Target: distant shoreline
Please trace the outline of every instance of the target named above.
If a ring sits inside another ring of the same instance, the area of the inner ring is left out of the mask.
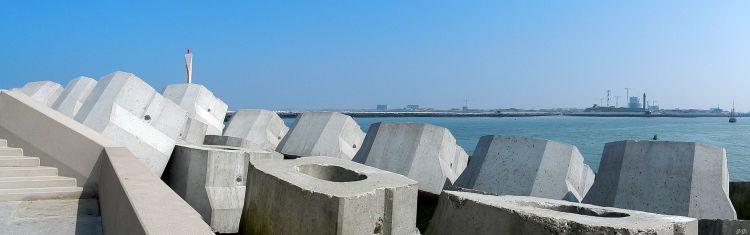
[[[709,117],[728,117],[728,114],[700,113],[654,113],[648,114],[637,112],[576,112],[572,113],[558,112],[502,112],[498,113],[494,112],[370,112],[366,111],[354,112],[341,111],[339,112],[356,118],[357,117],[528,117],[551,116],[563,116],[586,117],[675,117],[686,118]],[[281,118],[296,118],[301,112],[283,112],[276,112]],[[739,117],[749,116],[740,113]]]

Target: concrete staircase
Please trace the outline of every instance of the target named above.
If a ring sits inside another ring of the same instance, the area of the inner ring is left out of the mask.
[[[9,234],[101,234],[101,219],[99,214],[98,203],[96,199],[79,199],[83,189],[77,186],[76,178],[58,176],[58,169],[53,167],[40,166],[40,159],[36,157],[24,156],[23,149],[9,147],[6,140],[0,138],[0,227]]]

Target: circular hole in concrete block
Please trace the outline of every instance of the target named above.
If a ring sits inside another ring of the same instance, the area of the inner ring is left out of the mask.
[[[353,144],[352,148],[357,148],[357,145],[355,144]]]
[[[144,118],[144,120],[149,121],[151,120],[151,116],[149,115],[145,115]]]
[[[241,177],[237,177],[236,180],[236,182],[242,182],[242,178]]]
[[[547,208],[549,209],[562,212],[583,215],[587,216],[602,217],[610,217],[612,218],[627,217],[630,215],[626,213],[605,210],[601,209],[581,207],[582,206],[568,205],[560,205]]]
[[[323,180],[337,182],[350,182],[363,180],[367,178],[367,176],[351,170],[338,166],[325,165],[311,164],[299,166],[298,165],[297,170],[301,173]]]

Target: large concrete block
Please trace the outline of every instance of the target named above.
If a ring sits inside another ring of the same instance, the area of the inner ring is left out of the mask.
[[[293,126],[279,144],[276,151],[291,157],[322,156],[326,156],[344,159],[351,160],[360,148],[365,135],[355,120],[348,116],[340,113],[330,112],[307,112],[298,116]]]
[[[274,112],[260,109],[240,109],[231,118],[224,131],[224,136],[234,137],[244,139],[250,144],[262,149],[275,150],[281,140],[287,133],[289,129],[284,123],[282,119]]]
[[[727,167],[726,154],[723,148],[692,142],[652,141],[638,141],[629,140],[606,143],[595,182],[583,202],[603,206],[609,206],[665,214],[686,216],[702,219],[737,219],[736,213],[729,198],[728,189],[729,185]]]
[[[486,195],[468,192],[444,190],[440,197],[437,210],[428,229],[425,234],[430,235],[452,234],[497,235],[507,234],[511,235],[520,234],[667,234],[697,235],[698,221],[693,218],[655,214],[623,209],[602,207],[565,201],[523,196],[504,196]]]
[[[710,219],[700,219],[699,222],[699,235],[729,235],[746,234],[750,234],[750,221],[746,220],[732,220]]]
[[[245,197],[248,165],[251,160],[258,159],[283,159],[282,155],[277,155],[249,152],[238,149],[216,146],[176,145],[171,158],[162,178],[169,186],[199,213],[215,232],[222,233],[237,233]]]
[[[82,76],[72,79],[68,84],[54,104],[50,107],[70,117],[74,117],[92,91],[96,85],[97,81],[91,78]]]
[[[326,157],[306,157],[290,160],[252,160],[248,176],[247,190],[240,231],[244,234],[360,234],[414,234],[418,232],[415,227],[417,195],[417,187],[416,182],[400,175],[384,171],[342,159]]]
[[[177,104],[185,110],[195,119],[207,124],[207,129],[205,134],[210,135],[221,135],[224,128],[224,120],[228,108],[227,104],[215,96],[212,92],[202,85],[196,84],[172,84],[165,87],[163,92],[163,96]]]
[[[449,185],[454,182],[460,174],[457,170],[463,170],[469,157],[462,148],[457,145],[455,139],[448,129],[430,124],[418,123],[384,123],[380,122],[371,125],[360,150],[354,157],[353,161],[406,176],[419,182],[419,189],[435,194],[439,194],[448,181]]]
[[[76,115],[75,120],[126,146],[136,157],[143,161],[150,170],[157,176],[161,175],[167,163],[176,142],[183,134],[188,117],[187,112],[169,100],[164,98],[145,82],[131,73],[122,72],[118,71],[105,76],[100,80],[79,111]]]
[[[594,181],[594,174],[588,165],[584,164],[582,156],[576,146],[548,140],[511,136],[488,135],[481,137],[467,168],[456,182],[455,186],[501,195],[532,196],[553,199],[562,199],[576,202],[580,202]]]
[[[15,89],[20,91],[29,96],[35,100],[40,102],[48,107],[53,105],[63,91],[63,87],[59,84],[51,81],[37,81],[33,82],[26,83],[23,87]]]
[[[201,121],[197,120],[192,117],[188,117],[187,121],[183,127],[182,134],[178,139],[178,143],[194,145],[201,145],[204,143],[206,135],[205,134],[208,128],[208,125]]]

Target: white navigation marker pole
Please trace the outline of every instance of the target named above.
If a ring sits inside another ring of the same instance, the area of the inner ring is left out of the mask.
[[[187,49],[187,53],[185,55],[185,59],[186,77],[186,81],[188,84],[192,83],[192,54],[190,53],[190,49]]]

